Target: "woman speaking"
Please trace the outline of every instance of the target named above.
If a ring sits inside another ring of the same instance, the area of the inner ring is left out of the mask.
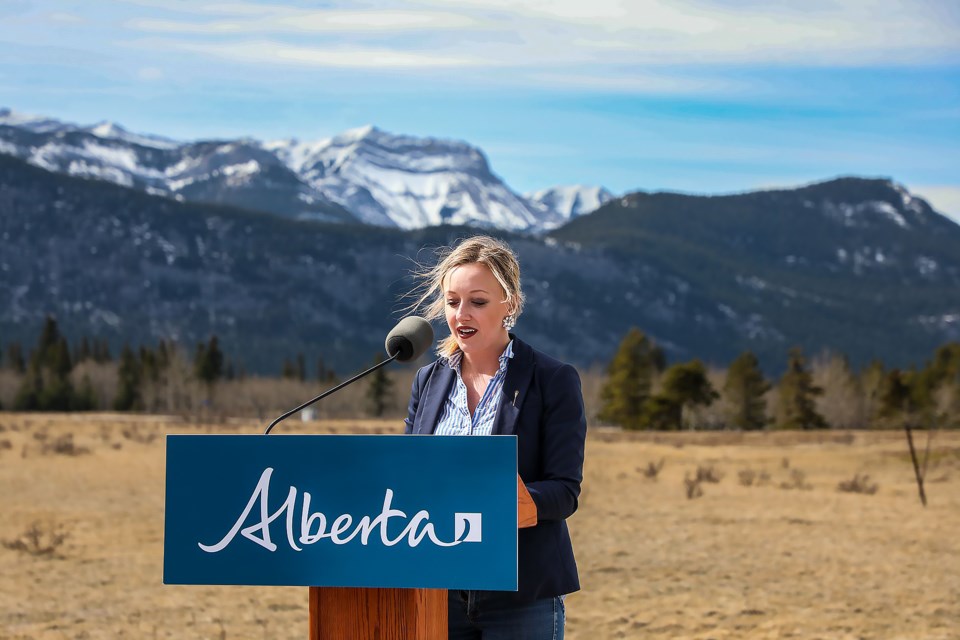
[[[510,332],[523,308],[519,263],[507,244],[486,236],[475,236],[441,251],[439,263],[419,273],[422,294],[413,307],[424,308],[427,319],[445,318],[451,334],[439,344],[437,360],[419,370],[413,382],[405,433],[445,435],[517,435],[518,452],[518,524],[518,591],[449,591],[449,639],[518,640],[562,640],[565,621],[563,595],[580,589],[577,570],[565,519],[576,511],[582,478],[586,422],[579,377],[575,369],[536,350]],[[455,482],[457,478],[436,478],[437,482]]]

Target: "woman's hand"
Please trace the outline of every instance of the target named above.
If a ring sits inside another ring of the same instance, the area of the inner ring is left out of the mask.
[[[518,528],[526,528],[535,526],[537,523],[537,508],[528,490],[519,475],[517,476],[518,488]]]

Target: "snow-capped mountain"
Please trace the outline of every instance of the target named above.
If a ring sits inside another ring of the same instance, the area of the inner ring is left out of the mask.
[[[181,145],[180,143],[170,139],[158,136],[136,134],[128,131],[114,122],[104,121],[86,128],[87,131],[101,139],[109,139],[118,140],[142,146],[160,149],[173,149]]]
[[[559,186],[525,194],[525,198],[529,201],[540,205],[547,210],[555,212],[561,215],[564,221],[595,211],[602,205],[616,196],[603,187],[579,185],[571,185],[569,186]]]
[[[463,142],[388,134],[370,125],[345,132],[332,138],[305,144],[294,140],[264,144],[308,183],[358,216],[363,222],[408,229],[445,224],[465,224],[514,230],[533,230],[553,226],[560,218],[551,210],[532,206],[512,191],[492,172],[482,151]]]
[[[0,153],[16,156],[49,171],[104,181],[186,201],[232,204],[297,218],[358,222],[407,229],[447,224],[529,231],[540,231],[558,226],[570,217],[569,211],[553,209],[550,198],[540,202],[529,201],[511,190],[490,168],[483,151],[464,142],[389,134],[371,126],[351,130],[327,139],[311,142],[291,140],[264,143],[251,139],[179,142],[156,136],[137,134],[109,122],[83,127],[0,108]],[[555,201],[566,207],[574,207],[566,200],[578,200],[576,195]],[[598,198],[586,192],[579,198],[585,202]]]
[[[74,176],[105,181],[180,200],[235,205],[294,217],[338,221],[354,220],[353,216],[302,180],[272,153],[263,149],[259,142],[251,140],[179,142],[159,137],[132,133],[115,124],[106,122],[87,127],[66,124],[53,120],[21,114],[5,109],[0,111],[0,152],[18,157],[47,170]]]

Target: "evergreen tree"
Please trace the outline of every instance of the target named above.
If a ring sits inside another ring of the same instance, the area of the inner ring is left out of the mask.
[[[94,341],[93,350],[93,360],[99,364],[108,363],[112,361],[112,355],[111,355],[108,342],[104,339],[99,339]]]
[[[960,424],[960,342],[951,342],[939,347],[931,360],[916,377],[914,393],[918,401],[922,404],[923,418],[929,421],[935,420],[938,425],[952,426]]]
[[[32,367],[24,372],[22,380],[14,399],[13,408],[16,411],[36,411],[41,409],[39,398],[39,394],[43,387],[43,382],[41,372],[39,367]]]
[[[385,411],[387,403],[393,384],[383,367],[371,373],[367,389],[367,398],[369,410],[372,415],[376,417],[381,417]],[[379,354],[375,354],[371,366],[375,365],[381,361]]]
[[[138,354],[141,377],[141,381],[156,383],[160,377],[160,365],[156,353],[147,347],[141,346]]]
[[[211,386],[222,377],[224,356],[219,347],[217,336],[213,335],[205,346],[203,343],[198,344],[194,370],[197,378]]]
[[[878,416],[882,418],[892,418],[903,412],[909,413],[911,409],[910,395],[910,389],[899,369],[893,369],[885,374],[879,390]]]
[[[681,417],[681,407],[678,403],[664,395],[657,394],[647,398],[643,404],[642,413],[639,422],[640,427],[649,429],[664,430],[674,430],[679,428]]]
[[[306,380],[306,370],[305,359],[302,353],[298,353],[296,359],[296,367],[295,371],[296,377],[301,382]]]
[[[12,342],[7,346],[6,353],[6,367],[11,370],[19,374],[25,373],[26,369],[26,364],[21,346],[19,342]]]
[[[99,406],[99,402],[91,381],[88,375],[83,375],[79,389],[74,393],[72,410],[79,411],[95,411]]]
[[[157,366],[162,372],[168,369],[174,349],[174,345],[168,345],[166,341],[160,338],[157,348],[156,353]]]
[[[318,356],[317,361],[317,371],[316,378],[318,382],[324,382],[331,383],[337,380],[335,371],[327,366],[322,356]]]
[[[678,429],[683,426],[683,412],[684,408],[710,405],[718,396],[708,379],[705,366],[699,359],[686,363],[677,363],[665,371],[661,392],[646,401],[642,421],[646,427],[663,430]]]
[[[22,410],[68,411],[71,407],[73,399],[73,389],[70,377],[72,366],[67,340],[60,334],[55,318],[47,316],[40,334],[36,350],[31,353],[29,366],[24,375],[14,403],[14,409]]]
[[[939,347],[936,352],[933,359],[927,366],[925,370],[929,379],[929,383],[932,387],[936,387],[946,382],[954,382],[960,379],[960,343],[956,342],[952,342]]]
[[[728,421],[735,428],[746,430],[763,429],[769,421],[766,412],[765,394],[770,390],[771,386],[761,372],[757,358],[751,351],[745,351],[733,361],[728,369],[723,391],[728,409]]]
[[[76,364],[78,364],[92,358],[92,351],[89,340],[86,336],[83,336],[79,346],[77,349],[74,360]]]
[[[822,394],[822,389],[814,385],[810,373],[806,368],[805,361],[800,347],[793,347],[789,353],[787,370],[782,377],[778,386],[779,396],[781,427],[791,429],[800,428],[805,429],[826,428],[827,424],[821,415],[817,411],[815,405],[815,397]]]
[[[663,353],[637,327],[630,329],[621,342],[615,355],[608,367],[606,380],[601,389],[601,406],[598,416],[601,420],[618,424],[627,429],[638,429],[642,427],[645,404],[649,398],[654,374],[663,361]]]
[[[72,367],[68,344],[65,338],[58,336],[55,344],[47,350],[43,376],[44,384],[39,396],[39,403],[42,411],[70,411],[74,402],[74,390],[70,375]]]
[[[894,369],[886,374],[880,388],[879,397],[878,416],[887,420],[892,424],[896,424],[896,420],[906,420],[916,424],[923,418],[929,419],[932,417],[933,401],[926,376],[911,370],[904,372],[898,369]]]
[[[282,366],[281,376],[285,379],[294,379],[298,378],[296,366],[290,359],[285,359]]]
[[[114,409],[120,411],[129,411],[142,408],[141,387],[141,378],[140,365],[137,357],[128,345],[124,345],[121,351],[117,375],[118,376],[117,393],[114,403]]]
[[[881,394],[887,373],[882,362],[874,360],[861,371],[859,378],[864,403],[863,412],[865,417],[870,423],[870,427],[876,426],[875,422],[880,417],[881,407]]]
[[[51,316],[46,316],[34,355],[40,358],[41,364],[45,364],[47,360],[53,360],[52,351],[59,342],[61,337],[56,320]]]

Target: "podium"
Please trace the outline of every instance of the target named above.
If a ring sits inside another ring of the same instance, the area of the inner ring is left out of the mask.
[[[448,608],[447,589],[353,588],[330,587],[309,587],[309,640],[316,640],[442,640],[447,638]]]
[[[434,640],[447,637],[447,589],[517,590],[518,495],[532,504],[517,476],[516,436],[314,435],[171,435],[167,437],[167,460],[164,551],[164,584],[309,586],[309,639],[314,640]]]

